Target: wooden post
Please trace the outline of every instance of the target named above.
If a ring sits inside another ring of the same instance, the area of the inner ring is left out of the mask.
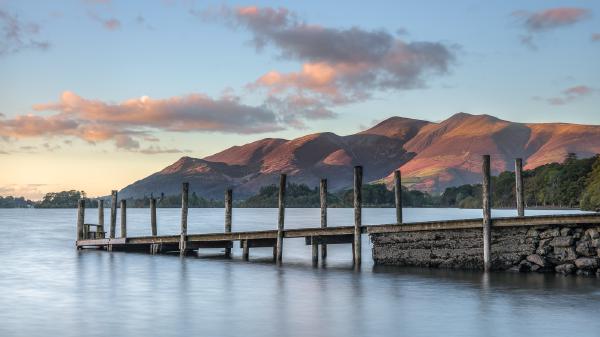
[[[96,230],[96,239],[103,239],[105,238],[104,225],[104,200],[100,199],[99,201],[98,199],[98,226]]]
[[[151,197],[150,202],[150,206],[151,226],[151,232],[152,236],[157,236],[157,223],[156,204],[156,199]]]
[[[286,174],[281,174],[280,177],[279,189],[278,200],[278,222],[276,247],[277,251],[276,261],[279,265],[282,263],[283,247],[283,237],[284,223],[285,201],[286,178]]]
[[[354,169],[354,238],[353,249],[354,263],[355,267],[359,267],[361,263],[361,234],[362,212],[362,166],[355,166]]]
[[[249,247],[248,242],[249,241],[245,240],[243,242],[243,253],[242,257],[244,261],[248,261],[249,259]]]
[[[394,186],[395,198],[396,216],[397,224],[401,224],[403,222],[402,215],[402,199],[401,178],[401,174],[400,170],[395,170],[394,173]]]
[[[189,183],[185,182],[182,185],[182,194],[181,217],[181,223],[180,242],[179,244],[180,256],[184,256],[186,252],[187,244],[186,239],[187,241],[187,227],[188,205],[188,199]]]
[[[327,179],[320,179],[320,202],[321,228],[327,228]],[[327,244],[321,244],[321,258],[324,260],[327,256]]]
[[[483,220],[483,254],[484,270],[488,272],[491,268],[491,219],[491,188],[490,165],[490,155],[484,155],[483,160],[482,173],[483,173],[482,196]]]
[[[126,208],[127,208],[125,199],[122,199],[120,202],[121,217],[120,222],[121,238],[125,238],[127,237],[126,218]]]
[[[111,191],[111,199],[110,228],[109,238],[113,239],[114,238],[116,237],[116,226],[117,204],[117,199],[118,195],[116,190]]]
[[[515,173],[516,185],[515,189],[517,208],[518,216],[524,216],[525,214],[524,189],[523,186],[523,179],[522,175],[523,171],[523,164],[521,158],[517,158],[515,161]]]
[[[81,198],[78,202],[77,224],[77,240],[83,240],[84,238],[84,228],[85,208],[85,200]]]
[[[225,233],[231,233],[232,229],[232,189],[227,189],[225,195]],[[225,248],[225,256],[230,258],[231,254],[231,248]]]

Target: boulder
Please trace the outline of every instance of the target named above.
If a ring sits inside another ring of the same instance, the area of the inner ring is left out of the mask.
[[[532,228],[528,230],[526,234],[527,237],[535,238],[539,238],[539,231],[537,229],[533,228]]]
[[[567,227],[560,229],[560,235],[563,236],[568,236],[572,234],[573,232],[572,228]]]
[[[532,267],[531,263],[525,260],[524,260],[520,262],[519,267],[519,271],[522,272],[527,272],[531,271],[531,267]]]
[[[600,238],[600,233],[599,235],[598,229],[594,228],[590,228],[585,231],[585,236],[586,236],[593,240],[593,239],[597,239]]]
[[[579,258],[574,261],[577,268],[579,269],[588,270],[592,270],[597,268],[598,266],[598,259],[596,258],[582,257],[583,258]]]
[[[577,244],[576,248],[576,252],[580,255],[588,257],[592,257],[596,255],[596,250],[592,245],[590,241],[582,241]]]
[[[590,277],[595,275],[595,272],[592,270],[587,270],[579,269],[576,271],[576,275],[581,276]]]
[[[600,248],[600,239],[593,239],[591,242],[592,247],[596,248]]]
[[[548,258],[552,263],[557,264],[561,264],[566,262],[570,262],[574,261],[577,257],[577,255],[574,248],[572,247],[555,247],[552,254],[548,255]]]
[[[527,256],[526,260],[532,263],[541,267],[546,267],[547,263],[547,262],[544,258],[537,254],[532,254],[528,256]]]
[[[538,266],[540,265],[533,264],[531,267],[531,271],[533,272],[537,272],[541,270],[542,267]]]
[[[560,236],[560,232],[558,228],[551,228],[553,229],[549,229],[539,234],[540,239],[546,239],[555,237]]]
[[[550,243],[551,246],[556,247],[569,247],[573,245],[574,241],[573,237],[571,236],[558,236],[560,237],[555,237]]]
[[[555,267],[555,271],[558,273],[560,273],[566,275],[573,273],[575,270],[575,265],[570,263],[565,263],[567,264],[562,264]]]

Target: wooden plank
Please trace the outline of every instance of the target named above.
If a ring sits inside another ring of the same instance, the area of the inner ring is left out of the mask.
[[[182,197],[181,214],[180,233],[180,237],[179,246],[180,256],[184,256],[186,251],[187,231],[188,204],[189,183],[185,182],[182,185]]]
[[[355,267],[359,267],[361,263],[361,240],[362,212],[362,167],[357,165],[354,169],[354,233],[353,254],[354,258],[353,260]]]
[[[337,244],[346,244],[353,243],[354,237],[352,233],[347,235],[325,236],[311,236],[305,237],[305,244],[308,245]]]
[[[116,227],[117,205],[117,191],[112,189],[111,194],[111,203],[110,224],[110,229],[109,237],[111,238],[115,238],[116,236]]]
[[[400,170],[395,170],[394,173],[394,189],[395,197],[396,219],[396,223],[401,224],[403,220],[401,219],[403,218],[402,213],[402,199],[401,178],[401,174]]]
[[[483,155],[482,174],[483,174],[482,191],[483,224],[483,256],[484,270],[488,272],[491,268],[491,233],[492,229],[491,210],[491,184],[490,161],[490,155]]]
[[[202,248],[226,248],[230,249],[234,246],[232,241],[200,241],[198,242],[188,242],[187,244],[187,248],[188,250],[192,250]]]
[[[277,234],[276,263],[280,264],[282,263],[283,249],[284,226],[285,204],[286,176],[287,175],[281,173],[280,178],[279,186],[278,203],[278,221]]]
[[[232,205],[233,195],[232,189],[227,189],[225,193],[225,233],[231,233],[232,229]],[[225,256],[230,258],[231,254],[231,247],[227,247],[225,251]]]
[[[517,209],[517,216],[524,216],[525,209],[524,194],[523,179],[522,175],[523,171],[523,164],[521,158],[517,158],[515,161],[515,190]]]
[[[327,228],[327,179],[320,179],[320,210],[321,228]],[[321,258],[324,260],[327,256],[327,245],[322,243],[321,248]]]
[[[256,248],[273,247],[277,245],[277,239],[274,239],[271,238],[267,239],[252,239],[244,240],[240,241],[240,248],[244,248],[246,244],[250,248]]]

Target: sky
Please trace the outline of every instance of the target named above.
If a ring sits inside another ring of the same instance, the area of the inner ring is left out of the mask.
[[[167,166],[182,156],[203,157],[227,148],[269,137],[292,139],[306,134],[328,131],[343,135],[363,130],[393,115],[439,122],[456,113],[486,114],[517,122],[561,122],[600,125],[600,1],[368,1],[286,1],[228,2],[160,0],[152,1],[84,0],[56,1],[0,0],[0,194],[39,199],[47,192],[74,189],[86,191],[89,196],[106,195]]]

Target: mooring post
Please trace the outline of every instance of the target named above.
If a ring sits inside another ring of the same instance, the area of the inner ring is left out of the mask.
[[[120,201],[120,205],[121,217],[120,222],[121,238],[126,238],[127,236],[127,216],[126,218],[127,210],[126,212],[127,207],[125,198]]]
[[[403,220],[402,217],[402,199],[401,178],[401,174],[400,170],[395,170],[394,173],[394,186],[395,198],[396,216],[397,224],[401,224]]]
[[[286,176],[286,174],[281,174],[280,177],[279,187],[278,202],[278,226],[277,230],[276,253],[277,251],[276,261],[278,264],[282,264],[283,246],[283,236],[284,224],[285,202]]]
[[[117,205],[117,192],[118,191],[115,190],[111,191],[111,203],[110,224],[110,229],[109,238],[114,239],[116,236],[116,227]]]
[[[354,263],[355,267],[359,267],[361,263],[361,235],[362,213],[362,166],[355,166],[354,169],[354,232],[353,249]]]
[[[227,189],[225,193],[225,233],[231,233],[232,229],[232,189]],[[225,256],[230,258],[231,254],[231,248],[227,247],[226,249],[225,247]]]
[[[249,247],[248,240],[244,240],[242,241],[243,247],[243,252],[242,257],[244,261],[248,261],[249,259]]]
[[[517,158],[515,161],[515,176],[516,182],[515,189],[517,208],[518,216],[525,216],[525,204],[524,197],[523,178],[522,176],[523,172],[523,164],[521,158]]]
[[[483,160],[482,173],[483,173],[482,196],[483,222],[483,254],[484,270],[488,272],[491,268],[491,233],[492,227],[491,218],[491,188],[490,165],[490,155],[484,155]]]
[[[157,236],[157,223],[156,204],[156,199],[151,197],[150,202],[150,206],[151,226],[151,232],[152,236]]]
[[[327,179],[321,179],[320,182],[320,220],[321,228],[327,228]],[[327,244],[321,244],[321,258],[324,260],[327,256]]]
[[[96,232],[96,239],[104,239],[105,235],[104,228],[104,200],[100,199],[99,201],[98,199],[98,226]]]
[[[188,205],[188,199],[189,183],[185,181],[182,185],[182,194],[181,217],[181,228],[179,248],[180,252],[180,256],[184,256],[186,252],[187,242],[187,227]]]
[[[85,200],[81,198],[78,202],[77,224],[77,241],[85,239],[84,238],[84,229],[85,207]]]

